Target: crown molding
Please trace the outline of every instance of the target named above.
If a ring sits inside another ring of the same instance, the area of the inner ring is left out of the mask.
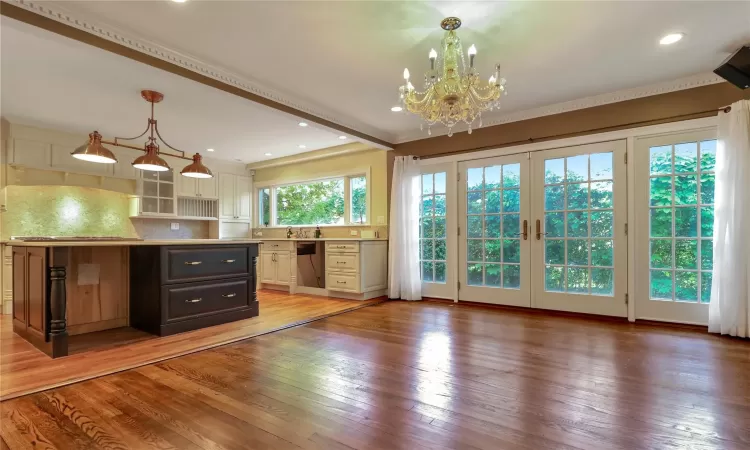
[[[226,69],[205,63],[197,58],[171,49],[160,44],[133,36],[133,34],[97,20],[86,17],[82,14],[70,11],[62,7],[45,2],[22,0],[2,0],[3,3],[7,3],[108,40],[145,54],[152,56],[259,96],[336,124],[391,143],[394,135],[361,122],[343,118],[334,113],[277,91],[254,80],[240,76]]]
[[[553,115],[599,106],[689,89],[724,82],[722,78],[712,73],[702,73],[671,81],[618,91],[521,111],[519,111],[484,119],[482,128]],[[428,138],[425,132],[416,130],[398,135],[395,141],[396,144]],[[447,135],[448,131],[443,127],[432,127],[432,137]],[[467,131],[467,126],[454,127],[454,133]]]

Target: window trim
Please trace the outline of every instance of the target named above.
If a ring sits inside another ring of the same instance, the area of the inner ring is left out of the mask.
[[[255,228],[285,229],[290,226],[294,228],[325,227],[371,227],[372,186],[371,181],[371,167],[367,166],[349,170],[324,173],[319,176],[310,178],[302,177],[293,177],[256,183],[253,188],[254,198],[258,200],[260,191],[264,189],[270,189],[270,215],[269,226],[260,223],[260,202],[255,201],[257,205],[253,210],[253,224]],[[344,224],[313,224],[291,225],[276,225],[277,213],[276,188],[331,180],[344,179]],[[366,192],[365,196],[366,208],[366,223],[351,222],[351,196],[350,179],[363,176],[366,180]]]

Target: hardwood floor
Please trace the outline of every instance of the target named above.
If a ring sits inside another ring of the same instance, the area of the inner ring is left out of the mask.
[[[11,315],[0,316],[0,399],[5,400],[21,395],[67,384],[214,347],[312,320],[375,303],[382,300],[360,301],[342,300],[309,295],[291,295],[281,292],[265,290],[258,292],[261,316],[166,337],[159,337],[128,328],[117,329],[70,337],[71,356],[52,359],[12,332]]]
[[[2,403],[2,437],[10,449],[40,448],[311,449],[619,449],[750,449],[750,342],[690,330],[438,303],[386,302],[298,327]]]

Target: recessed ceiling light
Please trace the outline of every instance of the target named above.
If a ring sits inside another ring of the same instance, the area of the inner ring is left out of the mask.
[[[213,148],[209,148],[205,151],[210,152],[214,152],[214,149]]]
[[[306,127],[309,125],[305,122],[300,122],[299,125],[301,127]]]
[[[272,156],[272,153],[267,152],[266,154],[265,152],[265,156]]]
[[[675,43],[679,41],[684,37],[684,33],[673,33],[665,35],[660,41],[659,41],[661,45],[670,45]]]
[[[392,113],[393,112],[400,112],[402,111],[402,107],[400,106],[395,106],[391,108]]]
[[[347,139],[347,136],[342,135],[338,137],[340,138],[339,139],[343,140]]]
[[[298,148],[303,149],[307,148],[306,147],[306,145],[302,144],[298,146]]]
[[[188,0],[171,0],[174,2],[179,3],[183,3],[187,1]]]

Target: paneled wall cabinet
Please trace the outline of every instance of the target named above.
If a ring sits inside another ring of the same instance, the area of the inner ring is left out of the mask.
[[[177,197],[189,197],[207,199],[218,199],[219,197],[218,181],[217,177],[200,179],[181,176],[176,177]]]
[[[251,218],[251,203],[252,181],[250,177],[241,176],[232,174],[220,173],[218,177],[219,185],[219,209],[220,219],[250,222]]]

